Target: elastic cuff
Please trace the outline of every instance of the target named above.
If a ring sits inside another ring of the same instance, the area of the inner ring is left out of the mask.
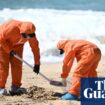
[[[75,91],[68,91],[68,93],[78,96],[80,95],[80,93]]]

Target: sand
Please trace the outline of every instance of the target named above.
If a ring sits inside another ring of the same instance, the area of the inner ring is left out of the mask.
[[[23,70],[22,87],[23,87],[27,89],[27,93],[20,96],[0,96],[0,105],[80,105],[80,101],[64,101],[59,98],[63,93],[64,92],[69,89],[70,85],[70,77],[71,77],[73,72],[73,68],[75,68],[76,62],[73,66],[72,70],[68,79],[68,84],[66,88],[62,87],[58,87],[56,86],[50,85],[48,81],[47,81],[42,77],[40,75],[36,75],[30,68],[25,65],[23,66]],[[60,75],[62,67],[62,63],[57,63],[53,64],[42,64],[41,67],[41,72],[49,78],[55,80],[61,80]],[[105,66],[104,61],[105,63],[104,57],[103,57],[100,62],[97,69],[98,75],[100,77],[105,77]],[[9,91],[11,84],[11,75],[9,75],[8,80],[6,84],[6,87]]]

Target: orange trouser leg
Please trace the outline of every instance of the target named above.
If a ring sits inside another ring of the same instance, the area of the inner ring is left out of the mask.
[[[11,57],[11,69],[12,81],[12,85],[14,85],[18,87],[22,86],[21,85],[22,73],[22,62],[17,59],[13,57]],[[21,46],[14,51],[22,58],[23,48],[23,46]]]
[[[96,54],[98,53],[91,55],[92,54],[88,54],[92,56],[89,56],[92,58],[88,60],[88,57],[87,59],[87,63],[83,64],[83,62],[81,63],[82,62],[78,62],[77,66],[74,72],[72,79],[72,84],[70,90],[69,88],[69,93],[74,94],[78,96],[80,95],[80,83],[81,85],[80,81],[82,77],[94,77],[92,78],[97,77],[97,74],[96,69],[101,57],[101,54],[100,53]]]
[[[0,88],[5,88],[5,85],[7,80],[9,68],[9,54],[5,53],[5,52],[2,48],[0,44]]]

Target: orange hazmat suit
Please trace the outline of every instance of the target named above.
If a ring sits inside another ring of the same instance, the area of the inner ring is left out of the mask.
[[[101,52],[99,48],[94,44],[88,41],[82,40],[63,40],[59,41],[57,45],[58,49],[63,49],[65,53],[65,56],[63,62],[62,72],[61,77],[65,79],[68,77],[70,71],[73,64],[74,59],[75,57],[77,61],[77,65],[75,69],[74,68],[74,72],[72,78],[72,82],[71,86],[69,90],[69,93],[72,94],[79,96],[80,94],[80,79],[83,77],[97,77],[97,74],[96,69],[101,58]]]
[[[15,51],[21,58],[23,55],[23,47],[25,43],[26,42],[28,41],[33,53],[34,57],[34,64],[40,64],[40,56],[39,43],[36,37],[36,36],[29,39],[26,39],[22,37],[21,33],[23,33],[30,34],[35,32],[36,30],[36,29],[33,23],[29,22],[23,22],[15,20],[12,20],[8,22],[1,25],[0,28],[0,88],[5,88],[5,85],[7,80],[9,69],[9,62],[11,65],[12,83],[12,85],[19,87],[21,86],[22,72],[22,62],[13,57],[10,57],[10,53],[12,50]]]

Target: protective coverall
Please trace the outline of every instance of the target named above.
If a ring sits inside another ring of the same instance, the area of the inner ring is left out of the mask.
[[[75,57],[77,61],[77,65],[75,69],[74,68],[74,72],[72,78],[72,82],[71,87],[68,92],[71,94],[73,94],[77,96],[81,95],[80,94],[80,79],[83,77],[97,77],[97,74],[96,69],[101,58],[101,52],[99,48],[94,44],[90,42],[82,40],[63,40],[59,41],[57,45],[58,49],[63,49],[65,53],[65,56],[63,62],[62,72],[61,77],[66,79],[68,76],[72,66],[74,59]]]
[[[23,38],[21,34],[22,33],[30,34],[35,32],[36,30],[35,26],[30,22],[23,22],[15,20],[12,20],[8,22],[1,25],[0,28],[0,88],[5,88],[5,86],[7,79],[9,71],[9,62],[11,65],[12,83],[12,85],[19,87],[21,86],[22,72],[22,62],[13,57],[10,56],[10,52],[13,50],[21,57],[22,57],[23,51],[23,47],[26,41],[28,41],[32,50],[34,57],[34,64],[40,64],[40,57],[39,44],[37,39],[36,36],[32,37],[33,38],[27,39]]]

